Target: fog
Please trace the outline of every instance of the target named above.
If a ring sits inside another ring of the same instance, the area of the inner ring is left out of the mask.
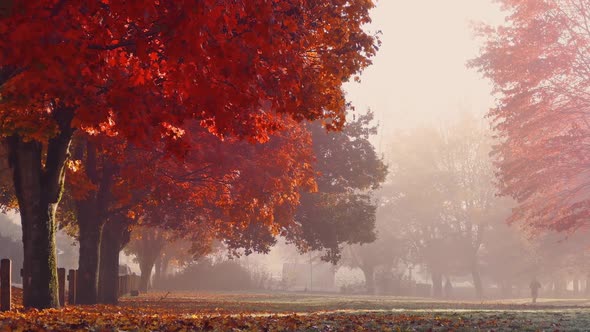
[[[385,140],[399,128],[409,128],[425,124],[435,124],[442,120],[453,119],[460,111],[467,110],[482,116],[493,104],[490,84],[474,71],[466,68],[466,62],[477,55],[479,44],[474,37],[471,27],[474,22],[497,24],[502,22],[504,16],[497,5],[487,0],[454,0],[446,2],[430,0],[406,1],[393,0],[378,2],[372,14],[373,22],[369,29],[373,31],[381,31],[380,38],[383,44],[371,67],[362,75],[362,84],[351,84],[347,86],[348,95],[359,112],[369,108],[375,112],[380,125],[380,136],[374,139],[378,148],[382,150]]]

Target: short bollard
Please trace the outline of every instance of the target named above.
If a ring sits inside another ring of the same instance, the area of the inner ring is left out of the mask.
[[[76,303],[76,270],[70,269],[68,272],[68,303],[72,305]]]
[[[7,311],[11,310],[11,275],[12,270],[11,265],[11,259],[2,259],[0,262],[0,310]]]
[[[60,306],[65,306],[65,275],[66,271],[65,268],[58,268],[57,273],[58,271],[58,284],[59,300]]]

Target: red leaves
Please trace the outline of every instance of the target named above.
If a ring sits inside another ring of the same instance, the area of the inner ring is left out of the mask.
[[[151,121],[140,121],[154,113],[170,113],[172,108],[182,109],[174,113],[175,123],[190,119],[215,119],[211,132],[223,136],[230,134],[263,140],[278,127],[272,117],[275,112],[288,114],[298,119],[333,118],[337,127],[344,119],[344,99],[340,84],[369,64],[368,58],[375,52],[372,38],[361,29],[361,25],[368,22],[368,10],[373,5],[370,1],[334,2],[322,4],[285,0],[269,2],[242,1],[218,2],[205,1],[194,3],[105,1],[93,4],[66,3],[38,0],[18,4],[16,8],[0,20],[0,46],[5,52],[0,57],[3,66],[13,66],[24,69],[23,78],[2,86],[3,102],[16,102],[18,96],[29,96],[27,101],[14,109],[22,110],[58,97],[78,105],[76,126],[95,127],[97,123],[84,114],[100,108],[113,110],[118,133],[138,143],[146,139]],[[262,113],[258,110],[260,99],[270,103],[271,111]],[[263,121],[251,122],[254,113]]]

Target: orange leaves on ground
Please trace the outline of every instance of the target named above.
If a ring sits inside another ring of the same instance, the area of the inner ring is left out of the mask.
[[[584,328],[584,309],[559,311],[555,308],[523,306],[462,303],[408,301],[401,303],[399,298],[365,298],[361,301],[330,296],[312,295],[313,301],[305,303],[306,295],[296,294],[242,294],[238,295],[224,294],[175,294],[166,298],[156,293],[133,298],[125,298],[120,306],[67,306],[62,309],[35,310],[23,311],[21,307],[11,312],[0,313],[0,331],[190,331],[415,331],[512,330],[527,329],[550,330],[579,330]],[[407,310],[401,312],[391,311],[392,308],[403,308]],[[543,309],[552,309],[549,315]],[[448,309],[465,309],[456,312]],[[488,311],[477,311],[485,307]],[[371,305],[376,308],[367,310]],[[344,307],[337,309],[337,304]]]

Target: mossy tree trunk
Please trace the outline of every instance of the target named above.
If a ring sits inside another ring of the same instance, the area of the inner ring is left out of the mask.
[[[23,265],[23,298],[24,306],[28,308],[55,308],[59,307],[58,293],[56,247],[55,239],[56,225],[55,214],[62,195],[65,176],[65,165],[69,155],[69,147],[74,130],[70,126],[74,110],[70,108],[61,107],[54,109],[52,115],[59,130],[58,134],[48,140],[46,147],[40,142],[17,135],[10,136],[6,141],[9,151],[9,160],[13,173],[13,183],[19,206],[23,235],[24,260]]]

